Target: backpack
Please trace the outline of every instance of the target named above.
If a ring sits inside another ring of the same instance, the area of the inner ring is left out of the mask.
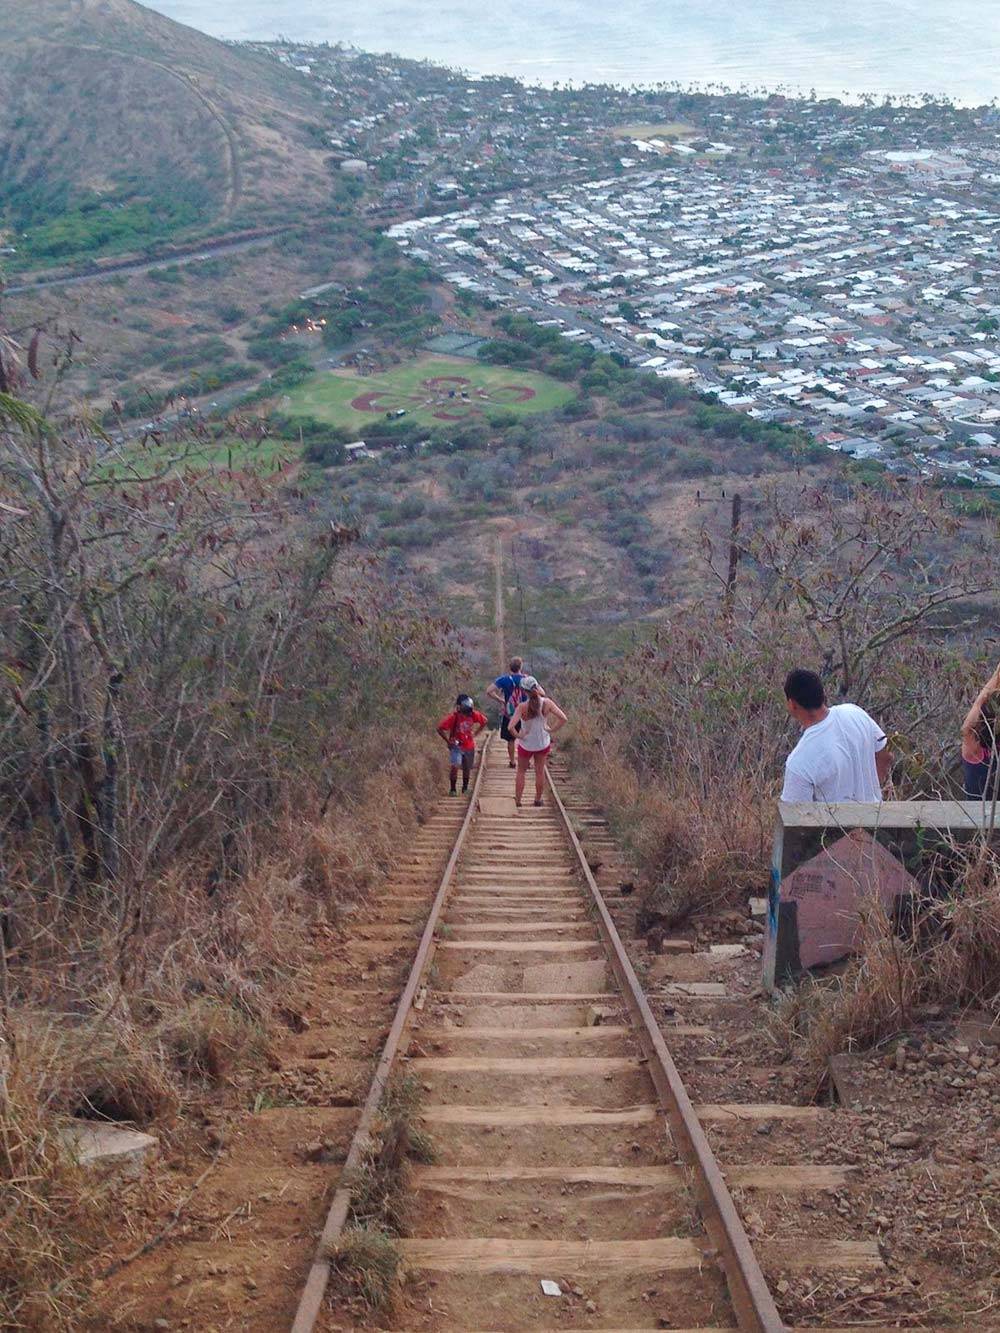
[[[506,704],[506,713],[508,718],[512,718],[518,707],[527,697],[526,692],[521,688],[520,681],[524,677],[520,675],[514,685]]]

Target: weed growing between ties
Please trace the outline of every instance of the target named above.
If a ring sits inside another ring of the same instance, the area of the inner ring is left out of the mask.
[[[391,1305],[398,1287],[401,1258],[395,1236],[375,1225],[347,1227],[339,1239],[331,1245],[327,1255],[342,1287],[368,1310],[374,1312],[383,1310]]]
[[[378,1226],[396,1235],[402,1234],[405,1227],[406,1172],[409,1160],[430,1164],[434,1159],[433,1144],[419,1122],[417,1085],[412,1077],[395,1080],[387,1089],[372,1127],[363,1160],[347,1182],[351,1190],[350,1218],[358,1226]]]
[[[0,584],[4,607],[0,661],[7,686],[0,700],[3,865],[0,877],[0,1107],[7,1178],[16,1183],[1,1199],[3,1324],[12,1327],[52,1288],[48,1327],[68,1327],[78,1262],[72,1216],[88,1195],[83,1174],[59,1158],[59,1124],[76,1117],[166,1128],[228,1083],[245,1083],[265,1060],[316,923],[329,923],[381,882],[432,803],[439,747],[413,742],[414,719],[433,720],[439,676],[456,662],[448,630],[382,575],[348,529],[320,525],[307,497],[255,476],[187,471],[158,456],[156,468],[137,469],[115,443],[76,424],[60,429],[22,400],[0,392],[0,465],[9,520],[0,543]],[[11,346],[0,337],[4,385],[17,381]]]
[[[394,1240],[406,1231],[407,1171],[409,1161],[429,1163],[435,1159],[434,1146],[419,1122],[417,1083],[411,1076],[394,1081],[386,1090],[373,1125],[361,1163],[345,1182],[352,1193],[347,1228],[328,1254],[342,1294],[346,1291],[374,1311],[390,1304],[396,1289],[399,1254]]]

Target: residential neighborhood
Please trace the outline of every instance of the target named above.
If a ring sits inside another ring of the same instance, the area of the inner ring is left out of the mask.
[[[625,354],[631,363],[659,376],[675,378],[759,418],[806,427],[831,448],[911,476],[941,473],[990,487],[1000,483],[1000,210],[942,188],[941,168],[953,188],[957,161],[971,182],[975,167],[957,154],[870,152],[846,182],[717,169],[708,154],[694,167],[688,163],[576,183],[545,194],[525,192],[395,224],[386,233],[411,254],[432,262],[453,284],[558,325],[564,337]],[[649,160],[648,143],[640,138],[622,160],[627,168]],[[707,153],[725,159],[731,146],[719,141]]]

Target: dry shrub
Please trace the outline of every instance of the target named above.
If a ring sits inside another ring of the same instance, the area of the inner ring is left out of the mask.
[[[225,1081],[235,1068],[245,1071],[260,1064],[266,1053],[268,1044],[263,1029],[248,1015],[231,1005],[210,997],[197,1000],[171,1015],[159,1035],[177,1066],[187,1077],[206,1078],[216,1082]]]
[[[14,1020],[13,1030],[20,1055],[15,1067],[22,1078],[29,1077],[40,1113],[127,1122],[142,1126],[172,1117],[179,1104],[178,1087],[170,1069],[164,1066],[153,1034],[136,1028],[127,1014],[114,1010],[90,1020],[54,1020],[35,1013],[28,1022],[23,1014]]]
[[[335,917],[338,909],[362,897],[391,872],[400,848],[415,825],[426,819],[439,788],[440,769],[439,754],[429,742],[408,745],[405,757],[399,753],[399,740],[390,749],[387,767],[384,752],[373,766],[372,773],[355,784],[350,798],[330,811],[324,819],[301,827],[295,839],[301,850],[303,887],[327,915]]]

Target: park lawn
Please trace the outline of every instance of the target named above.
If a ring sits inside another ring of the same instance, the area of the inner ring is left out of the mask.
[[[574,388],[539,372],[510,369],[461,358],[425,356],[377,375],[364,377],[342,372],[320,372],[296,387],[280,401],[281,410],[291,416],[308,417],[364,436],[364,424],[379,420],[402,408],[406,415],[400,419],[438,428],[480,417],[488,420],[493,413],[528,415],[562,407],[577,396]],[[450,388],[468,391],[469,401],[447,397]],[[363,408],[353,406],[354,401],[367,395],[372,405]],[[446,383],[434,386],[426,382],[441,378]]]

